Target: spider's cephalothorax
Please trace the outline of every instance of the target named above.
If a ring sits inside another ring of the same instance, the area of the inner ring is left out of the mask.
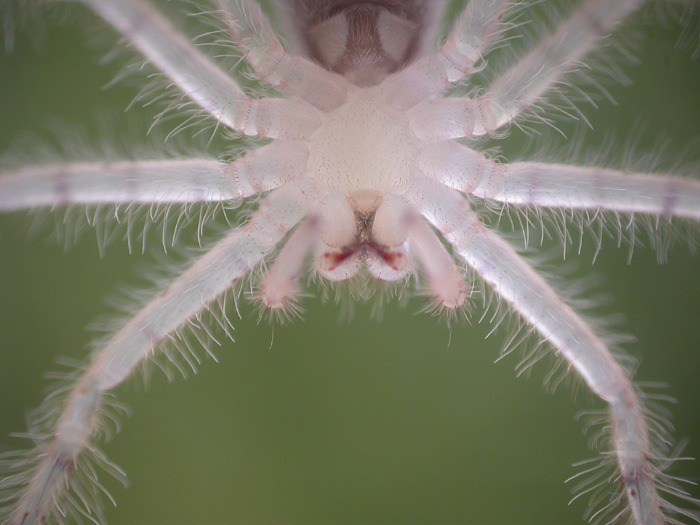
[[[94,500],[102,488],[94,466],[118,472],[93,446],[109,401],[108,392],[128,378],[143,361],[168,349],[190,327],[210,335],[201,318],[254,270],[271,262],[259,285],[259,301],[271,311],[291,310],[299,294],[299,278],[311,269],[329,281],[345,281],[361,271],[384,281],[401,281],[415,274],[439,310],[456,311],[469,297],[468,279],[488,289],[487,304],[498,304],[527,328],[524,335],[539,341],[531,355],[548,347],[610,407],[603,425],[610,450],[603,451],[600,468],[613,465],[614,475],[602,474],[593,466],[593,482],[580,484],[583,494],[609,482],[616,491],[593,497],[602,507],[591,518],[627,516],[637,524],[658,524],[673,516],[698,517],[660,495],[697,505],[665,471],[669,446],[668,427],[649,416],[629,375],[591,325],[494,229],[487,227],[480,214],[496,209],[538,216],[568,212],[581,223],[634,232],[634,217],[648,217],[651,224],[700,221],[700,184],[695,179],[606,168],[530,161],[507,163],[482,150],[481,138],[502,136],[504,128],[528,115],[550,124],[542,101],[585,65],[587,55],[635,11],[652,0],[581,0],[557,29],[531,44],[511,65],[492,72],[490,80],[471,85],[474,73],[490,70],[490,53],[509,44],[521,24],[521,10],[542,1],[469,0],[441,44],[441,26],[449,3],[437,0],[381,1],[278,0],[274,7],[287,42],[284,46],[255,0],[212,0],[204,12],[217,21],[214,45],[232,45],[251,69],[256,82],[274,87],[285,96],[252,98],[231,75],[180,33],[146,0],[82,0],[117,30],[188,99],[176,107],[196,106],[197,111],[236,134],[263,137],[262,145],[229,162],[205,158],[62,163],[20,167],[0,176],[0,212],[43,206],[116,206],[116,211],[138,205],[232,204],[261,195],[260,204],[243,225],[232,229],[99,346],[88,367],[48,399],[50,406],[32,425],[33,450],[4,456],[0,464],[10,472],[0,481],[4,514],[11,525],[62,521],[69,510],[103,521]],[[219,324],[228,332],[230,324],[224,315]]]

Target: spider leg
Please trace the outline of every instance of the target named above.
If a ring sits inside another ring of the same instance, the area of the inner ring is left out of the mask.
[[[477,64],[481,59],[483,54],[497,38],[501,29],[503,16],[512,2],[508,0],[471,0],[455,23],[444,44],[437,54],[444,68],[449,82],[455,82],[479,70]]]
[[[187,40],[175,31],[167,20],[148,4],[140,0],[83,0],[84,3],[117,29],[159,69],[177,85],[180,90],[206,112],[228,127],[248,135],[257,135],[274,138],[305,138],[321,123],[314,108],[303,102],[270,98],[256,100],[246,97],[235,81],[223,72]]]
[[[502,166],[497,175],[479,185],[472,193],[477,196],[506,203],[551,207],[563,207],[579,209],[609,210],[626,213],[644,213],[700,220],[700,181],[663,175],[652,175],[600,168],[568,166],[533,162],[521,162]]]
[[[662,503],[655,484],[657,471],[650,460],[654,455],[642,406],[631,381],[601,340],[572,308],[559,297],[541,276],[536,273],[505,241],[484,227],[465,199],[459,193],[426,180],[419,190],[421,199],[416,199],[421,211],[454,247],[457,252],[513,311],[519,315],[546,341],[577,370],[591,389],[609,404],[612,441],[622,482],[636,524],[663,524]]]
[[[469,195],[482,186],[488,185],[492,179],[500,180],[499,174],[503,166],[488,158],[484,154],[453,141],[449,140],[440,142],[423,144],[419,150],[418,163],[421,170],[424,175],[447,186],[458,190]]]
[[[207,159],[79,163],[37,166],[8,173],[0,177],[0,213],[39,206],[52,206],[68,204],[136,203],[217,202],[234,200],[265,192],[298,178],[304,173],[308,153],[304,147],[280,140],[257,149],[229,164]]]
[[[656,175],[593,167],[584,167],[534,162],[518,162],[510,164],[499,164],[479,152],[451,140],[423,145],[419,155],[419,165],[425,175],[452,188],[481,198],[509,204],[600,210],[628,213],[644,213],[700,220],[700,181],[668,175]]]
[[[409,119],[411,130],[419,139],[430,142],[435,142],[464,137],[486,134],[491,121],[488,112],[492,111],[492,107],[485,98],[474,99],[463,97],[452,97],[435,99],[423,102],[411,109]]]
[[[422,217],[417,214],[409,214],[406,218],[408,234],[412,254],[417,258],[427,278],[433,299],[439,308],[455,309],[461,307],[468,297],[468,291],[462,275],[456,267],[449,253]]]
[[[549,36],[543,40],[528,53],[516,64],[496,79],[490,87],[482,102],[482,106],[486,106],[484,113],[488,116],[484,132],[474,133],[481,134],[491,132],[516,119],[556,85],[564,74],[583,67],[580,60],[589,52],[629,15],[644,4],[646,0],[585,0],[581,6]]]
[[[262,12],[260,6],[252,0],[216,0],[215,4],[228,32],[248,63],[254,68],[257,78],[305,101],[323,111],[332,111],[345,101],[347,93],[347,82],[339,75],[329,71],[301,56],[289,54],[280,43],[266,16]]]
[[[279,253],[260,285],[260,297],[265,307],[272,309],[284,309],[294,304],[297,293],[297,282],[302,270],[304,261],[315,243],[319,240],[320,232],[320,218],[314,215],[307,218],[295,231]]]
[[[53,513],[63,513],[62,502],[72,484],[80,456],[92,448],[90,442],[99,428],[106,392],[119,384],[132,374],[136,366],[154,353],[158,346],[172,337],[192,319],[197,319],[213,302],[242,278],[271,251],[282,238],[305,214],[315,196],[314,190],[308,185],[295,184],[280,188],[264,200],[247,225],[225,237],[139,312],[108,340],[103,348],[96,353],[91,363],[69,392],[54,427],[40,446],[39,461],[23,486],[17,500],[17,506],[9,519],[11,525],[45,523]],[[93,509],[85,508],[84,512],[91,513]]]
[[[498,33],[497,28],[505,11],[510,4],[509,0],[471,0],[454,25],[444,45],[436,52],[418,59],[402,71],[391,76],[383,83],[385,91],[385,99],[389,104],[398,109],[405,110],[432,97],[448,87],[449,83],[459,80],[477,70],[475,66]]]
[[[564,75],[582,67],[581,58],[589,52],[629,15],[643,4],[645,0],[586,0],[555,32],[543,40],[518,62],[495,80],[485,95],[475,99],[465,97],[441,98],[430,100],[414,98],[406,108],[421,102],[413,111],[411,117],[412,130],[422,139],[436,141],[462,137],[479,136],[491,133],[508,123],[515,120],[557,85]],[[448,55],[451,49],[462,49],[451,35],[446,43]],[[478,58],[484,47],[473,47],[473,56]],[[481,38],[470,45],[487,44]],[[497,22],[499,14],[494,11],[491,18]],[[414,74],[409,66],[402,74]],[[429,88],[439,91],[437,82]],[[412,68],[424,67],[417,62]],[[468,56],[468,51],[460,51],[463,55]],[[478,3],[491,4],[488,0]],[[469,49],[469,41],[463,45]]]

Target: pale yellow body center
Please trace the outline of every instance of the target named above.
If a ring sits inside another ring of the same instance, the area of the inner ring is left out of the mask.
[[[349,196],[359,191],[368,190],[382,193],[386,191],[400,192],[411,180],[416,158],[416,144],[405,115],[389,107],[381,98],[380,88],[358,90],[349,94],[347,102],[337,110],[324,116],[324,122],[311,138],[309,149],[310,153],[309,166],[311,174],[320,184]]]

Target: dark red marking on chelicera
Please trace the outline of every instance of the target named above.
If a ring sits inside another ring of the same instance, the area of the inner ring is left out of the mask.
[[[324,252],[322,256],[325,263],[328,264],[328,270],[332,271],[353,255],[362,250],[370,250],[380,259],[391,268],[395,271],[400,271],[399,261],[402,260],[405,254],[401,252],[390,251],[371,242],[361,242],[353,246],[344,248],[342,252]]]
[[[395,271],[399,271],[401,267],[396,263],[403,258],[404,254],[400,252],[394,252],[386,251],[370,243],[369,246],[385,263]]]
[[[337,253],[329,252],[325,252],[323,255],[324,260],[329,264],[329,270],[332,271],[334,270],[341,264],[356,252],[356,249],[352,249],[350,250],[345,250],[341,252]]]

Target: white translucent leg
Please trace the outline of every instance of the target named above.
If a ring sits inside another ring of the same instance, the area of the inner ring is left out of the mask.
[[[499,164],[476,151],[452,141],[425,144],[421,149],[418,158],[421,171],[430,178],[457,190],[485,199],[509,204],[613,211],[623,213],[643,213],[700,220],[700,181],[675,176],[642,174],[609,169],[529,162]]]
[[[345,101],[347,93],[347,82],[339,75],[329,71],[301,56],[289,54],[281,45],[267,18],[254,0],[216,0],[216,5],[229,33],[247,61],[255,70],[257,78],[273,85],[285,92],[290,93],[324,111],[329,111],[336,108]]]
[[[299,178],[304,174],[308,155],[304,147],[282,141],[277,141],[251,152],[231,163],[223,163],[207,159],[191,160],[80,163],[26,168],[0,176],[0,212],[4,212],[40,206],[52,206],[68,204],[134,203],[217,202],[239,199],[262,193]]]
[[[505,241],[484,227],[470,208],[468,202],[457,192],[429,183],[422,188],[420,200],[416,200],[423,214],[441,231],[457,252],[493,291],[579,372],[591,389],[609,404],[612,439],[620,473],[620,479],[636,524],[662,524],[664,520],[661,510],[661,501],[655,486],[655,469],[649,459],[653,457],[647,426],[639,400],[627,375],[593,331]]]
[[[484,154],[453,141],[445,141],[441,142],[424,144],[419,151],[418,162],[422,173],[428,177],[447,186],[458,190],[466,194],[471,194],[481,187],[486,186],[493,180],[501,180],[500,173],[503,167],[492,160],[487,158]]]
[[[203,159],[196,160],[84,163],[38,166],[9,173],[0,177],[0,211],[10,211],[41,206],[72,204],[134,202],[202,202],[228,200],[234,198],[233,181],[225,175],[226,165],[215,161]]]
[[[460,97],[440,98],[421,103],[411,110],[409,123],[414,134],[422,140],[432,142],[443,141],[451,139],[485,135],[495,129],[494,123],[497,119],[498,109],[494,107],[490,98],[486,97],[473,99]]]
[[[661,175],[651,175],[625,172],[617,170],[527,162],[506,165],[492,177],[474,190],[473,195],[501,202],[526,205],[583,209],[608,210],[630,213],[646,213],[658,215],[680,217],[700,220],[700,180]]]
[[[480,127],[480,120],[478,110],[477,100],[466,98],[446,98],[430,100],[419,104],[411,110],[409,121],[411,129],[415,136],[424,141],[436,142],[456,138],[473,136],[475,128]]]
[[[228,127],[249,135],[258,135],[268,137],[306,138],[321,123],[315,109],[304,103],[281,99],[267,99],[253,100],[245,96],[234,80],[224,73],[188,41],[176,32],[164,17],[143,0],[82,0],[86,4],[119,31],[159,69],[178,86],[180,90],[206,112]]]
[[[492,131],[517,118],[521,113],[537,103],[540,98],[550,90],[555,88],[564,74],[583,67],[580,60],[590,51],[630,14],[641,6],[647,0],[584,0],[583,4],[551,35],[543,40],[516,64],[494,81],[485,97],[484,103],[491,107],[485,112],[490,115],[490,121],[486,131]]]
[[[217,202],[239,199],[264,192],[300,177],[304,172],[307,154],[303,147],[294,147],[282,142],[276,142],[252,152],[229,164],[206,159],[192,160],[79,163],[39,166],[26,168],[0,176],[0,212],[4,212],[40,206],[52,206],[68,204],[136,203]]]
[[[452,258],[438,238],[422,217],[411,214],[406,217],[408,235],[411,254],[417,258],[427,279],[430,292],[438,308],[456,309],[462,306],[468,297],[468,291],[463,275],[458,271]]]
[[[499,26],[507,9],[512,0],[471,0],[455,23],[445,43],[437,54],[445,70],[449,81],[453,82],[471,74],[475,71],[475,66],[481,59],[483,54],[499,35]]]
[[[285,309],[294,303],[297,292],[297,281],[302,270],[304,261],[315,243],[320,239],[320,221],[318,217],[312,215],[300,225],[283,247],[262,282],[260,288],[260,295],[263,305],[271,309]]]
[[[442,48],[435,53],[429,54],[417,60],[402,71],[391,75],[383,84],[386,95],[386,101],[395,108],[403,110],[409,109],[418,103],[427,100],[446,88],[452,82],[459,80],[475,71],[475,64],[481,59],[482,55],[498,34],[498,26],[510,0],[471,0],[455,23],[451,32]]]
[[[51,437],[38,453],[40,457],[29,482],[22,490],[17,507],[10,517],[9,524],[16,525],[44,524],[57,509],[70,487],[76,469],[78,456],[89,446],[98,424],[105,392],[128,378],[139,363],[154,353],[158,345],[172,337],[191,320],[197,318],[208,306],[246,274],[268,254],[272,251],[281,238],[303,217],[314,196],[312,188],[291,185],[277,190],[266,199],[247,225],[224,238],[117,332],[95,356],[92,362],[74,386],[67,398]]]

